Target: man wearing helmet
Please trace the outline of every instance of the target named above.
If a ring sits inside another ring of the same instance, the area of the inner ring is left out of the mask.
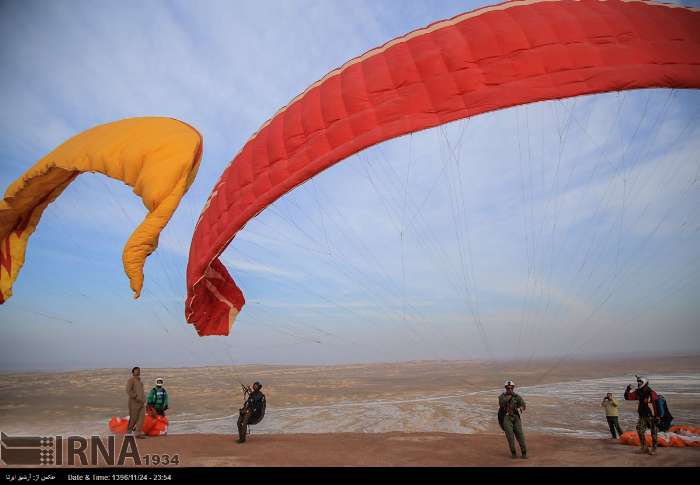
[[[499,412],[498,414],[499,424],[505,433],[511,453],[512,459],[517,457],[515,445],[515,439],[517,439],[521,452],[521,458],[525,459],[527,456],[525,440],[520,417],[520,413],[526,409],[526,404],[522,397],[513,392],[515,383],[511,380],[507,380],[504,385],[506,391],[499,396]]]
[[[239,417],[237,423],[239,436],[238,443],[244,443],[246,440],[247,429],[248,425],[253,425],[259,423],[264,416],[266,407],[266,400],[265,396],[261,391],[262,386],[260,382],[255,382],[252,386],[252,391],[250,387],[243,386],[244,396],[248,396],[243,407],[239,411]]]
[[[647,453],[651,455],[656,454],[657,440],[657,435],[660,415],[658,405],[658,394],[649,387],[648,379],[643,377],[637,376],[637,389],[632,391],[632,385],[627,386],[624,396],[626,400],[638,400],[638,411],[639,419],[636,428],[640,441],[641,448],[639,453]],[[651,430],[652,448],[648,449],[645,439],[646,428]]]

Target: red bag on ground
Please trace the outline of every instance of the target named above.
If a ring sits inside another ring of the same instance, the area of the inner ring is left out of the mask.
[[[168,424],[168,419],[164,416],[156,416],[155,418],[147,414],[144,419],[144,423],[142,427],[142,432],[150,436],[158,436],[167,434]],[[126,433],[129,419],[128,417],[112,417],[108,424],[111,432],[117,434]]]
[[[150,436],[158,436],[167,434],[168,425],[168,421],[167,417],[163,416],[158,416],[155,418],[150,418],[154,421],[148,431],[144,431]]]
[[[629,431],[628,432],[624,432],[620,437],[619,439],[622,444],[631,445],[639,445],[639,440],[638,435],[635,433],[637,432]]]
[[[146,414],[144,420],[143,426],[142,428],[142,432],[149,435],[149,431],[152,429],[156,422],[156,419],[151,416],[152,415]]]
[[[112,417],[109,422],[109,427],[111,432],[116,434],[121,433],[126,433],[128,425],[129,417]]]

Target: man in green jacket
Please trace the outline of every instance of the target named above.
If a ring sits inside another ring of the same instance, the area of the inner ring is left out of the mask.
[[[163,386],[164,382],[163,378],[156,378],[156,387],[153,387],[149,393],[147,400],[147,404],[152,411],[161,416],[165,416],[165,412],[168,408],[168,395],[166,390]]]
[[[515,439],[517,439],[521,452],[521,458],[526,459],[527,455],[525,440],[521,422],[520,413],[526,409],[525,401],[517,394],[513,392],[514,388],[514,383],[511,379],[505,382],[505,392],[499,396],[499,411],[498,416],[501,427],[505,433],[511,453],[512,459],[517,457],[515,445]]]

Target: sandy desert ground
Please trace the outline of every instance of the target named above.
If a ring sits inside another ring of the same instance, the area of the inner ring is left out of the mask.
[[[181,465],[190,466],[378,466],[483,466],[488,467],[525,466],[700,466],[700,450],[687,448],[662,449],[654,457],[635,453],[636,449],[615,443],[605,439],[583,439],[532,433],[528,435],[529,456],[527,460],[511,459],[503,434],[407,433],[347,433],[311,434],[255,435],[243,445],[235,443],[233,439],[224,435],[172,435],[137,443],[141,454],[180,454]]]
[[[666,358],[533,363],[423,362],[329,366],[256,366],[155,369],[141,369],[147,391],[156,377],[164,376],[171,400],[169,436],[138,441],[141,453],[179,453],[183,466],[392,466],[467,466],[582,465],[587,466],[700,465],[700,449],[662,449],[655,458],[636,455],[633,448],[610,441],[600,402],[608,390],[621,399],[624,388],[638,373],[650,376],[652,387],[667,397],[676,423],[700,426],[700,356]],[[111,416],[126,415],[125,383],[130,369],[104,369],[69,372],[0,374],[0,430],[10,435],[108,435],[107,422]],[[497,397],[505,378],[514,379],[529,408],[523,418],[531,456],[528,460],[512,461],[495,418]],[[235,418],[242,399],[239,381],[261,380],[269,403],[265,421],[254,427],[251,439],[244,446],[234,443]],[[622,405],[621,420],[624,430],[633,430],[637,406],[630,401]]]

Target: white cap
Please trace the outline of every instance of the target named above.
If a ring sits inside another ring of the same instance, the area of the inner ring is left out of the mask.
[[[504,384],[504,387],[512,386],[515,387],[515,383],[511,380],[507,380]]]
[[[164,379],[160,377],[155,380],[156,384],[161,383],[159,384],[163,384],[164,380]]]
[[[641,388],[648,384],[648,379],[640,376],[637,376],[637,387],[640,388]]]

